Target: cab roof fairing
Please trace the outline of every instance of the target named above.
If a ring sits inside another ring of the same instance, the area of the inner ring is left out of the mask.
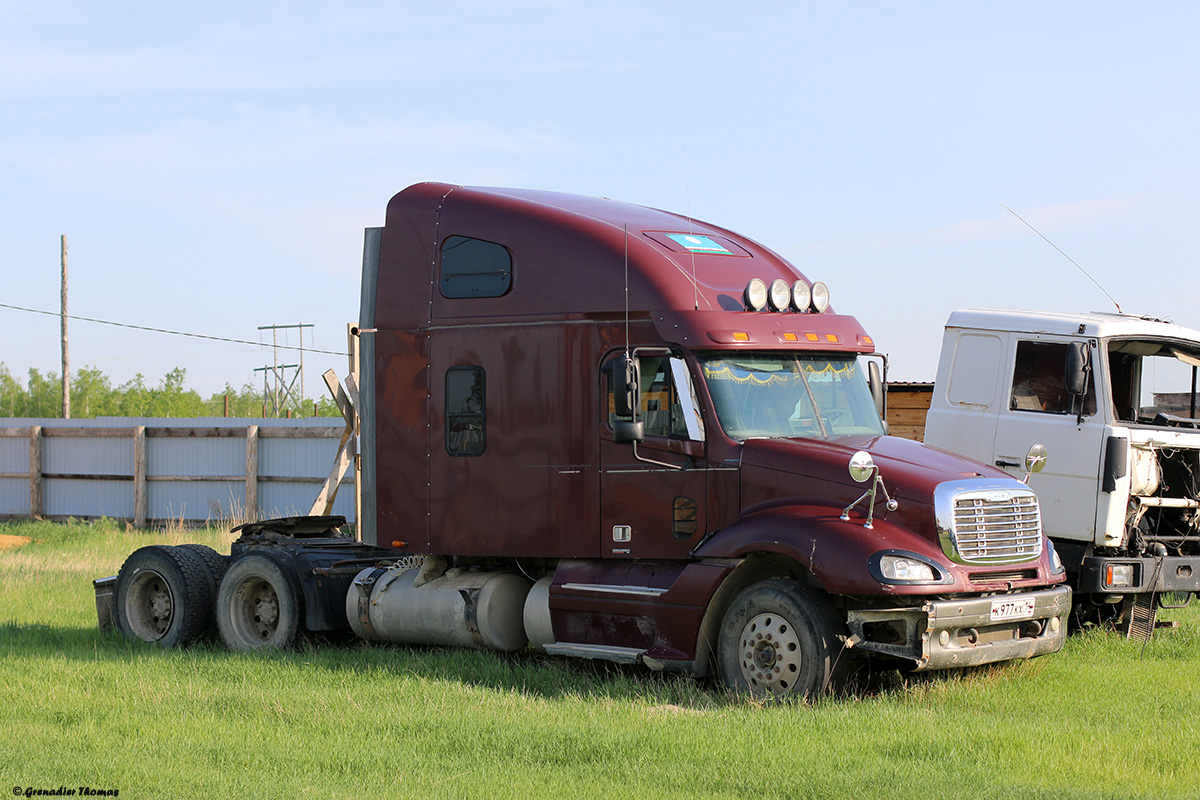
[[[742,311],[742,292],[751,278],[795,280],[807,278],[785,259],[754,241],[726,229],[670,212],[611,200],[544,191],[466,187],[427,183],[406,188],[389,201],[380,274],[380,310],[388,283],[402,281],[432,306],[433,317],[476,316],[610,314],[626,309],[626,265],[628,274],[628,308],[631,316],[644,318],[652,312],[680,309]],[[513,255],[513,288],[503,297],[448,301],[438,295],[433,269],[437,244],[452,235],[469,236],[505,245]],[[668,235],[706,237],[727,252],[695,252],[673,244]],[[421,315],[420,303],[409,302],[406,316]],[[389,327],[377,318],[378,327]]]

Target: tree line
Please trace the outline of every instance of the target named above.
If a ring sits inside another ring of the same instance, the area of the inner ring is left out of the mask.
[[[153,387],[140,372],[128,382],[114,386],[112,380],[97,368],[85,367],[74,372],[71,379],[71,418],[120,417],[159,417],[192,418],[196,417],[341,416],[332,398],[283,400],[277,415],[274,401],[259,388],[247,383],[237,390],[227,383],[225,389],[205,399],[194,390],[185,387],[186,369],[173,368]],[[0,362],[0,417],[58,418],[62,416],[62,388],[59,373],[30,369],[24,384]]]

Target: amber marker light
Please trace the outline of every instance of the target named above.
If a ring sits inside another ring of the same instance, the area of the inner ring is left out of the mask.
[[[733,340],[737,342],[750,342],[750,337],[748,333],[744,332],[733,332]]]
[[[786,332],[782,334],[783,340],[789,342],[798,342],[799,338],[796,333]]]

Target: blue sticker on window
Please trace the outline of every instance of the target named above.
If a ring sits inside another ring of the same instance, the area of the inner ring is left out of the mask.
[[[666,234],[670,239],[691,252],[704,253],[724,254],[733,255],[729,250],[707,236],[692,234]]]

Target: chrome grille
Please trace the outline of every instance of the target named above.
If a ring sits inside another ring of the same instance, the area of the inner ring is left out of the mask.
[[[969,563],[1010,563],[1030,560],[1040,556],[1042,547],[1040,512],[1036,496],[1031,492],[1007,491],[962,492],[954,500],[952,536],[958,555],[962,561]]]

